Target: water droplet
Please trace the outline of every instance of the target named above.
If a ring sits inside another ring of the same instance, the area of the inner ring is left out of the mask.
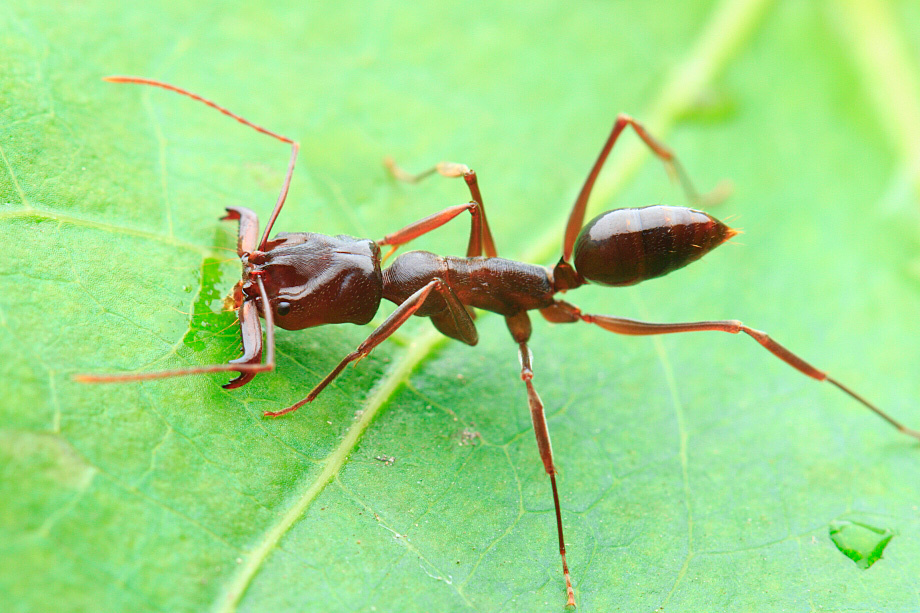
[[[861,522],[846,520],[832,521],[829,527],[829,534],[831,539],[840,551],[855,562],[859,568],[866,569],[880,559],[885,548],[893,537],[895,533],[889,529],[878,528]]]

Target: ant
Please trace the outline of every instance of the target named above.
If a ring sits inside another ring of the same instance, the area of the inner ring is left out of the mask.
[[[284,204],[292,178],[299,147],[298,142],[257,125],[196,94],[164,82],[138,77],[112,76],[105,81],[155,86],[195,99],[245,125],[291,146],[291,155],[281,191],[260,240],[256,213],[247,208],[231,206],[223,219],[239,222],[237,251],[242,264],[242,278],[233,291],[241,331],[243,355],[227,363],[164,371],[107,375],[79,374],[77,380],[94,383],[144,380],[203,373],[236,372],[237,376],[222,387],[229,389],[244,386],[259,373],[275,369],[274,325],[289,330],[339,323],[369,324],[384,297],[398,308],[300,401],[280,410],[263,413],[267,418],[288,414],[313,401],[349,364],[366,356],[413,315],[427,317],[442,334],[472,346],[479,341],[472,306],[504,316],[518,353],[540,457],[550,478],[568,606],[576,605],[566,557],[555,467],[543,403],[533,384],[532,356],[527,344],[532,332],[528,311],[536,310],[551,323],[589,322],[615,334],[639,336],[704,331],[746,333],[777,357],[809,377],[832,384],[902,432],[920,440],[920,432],[905,427],[864,398],[793,353],[767,335],[736,320],[657,323],[586,313],[555,295],[591,282],[608,286],[627,286],[670,273],[695,261],[738,233],[706,213],[692,208],[659,205],[606,211],[584,225],[587,202],[598,174],[621,133],[630,126],[682,187],[691,204],[714,199],[698,195],[672,151],[649,134],[643,125],[627,115],[619,115],[574,204],[565,229],[561,260],[552,268],[499,258],[486,216],[476,174],[467,165],[443,162],[419,176],[407,174],[390,161],[386,162],[395,178],[413,182],[432,174],[465,179],[472,201],[452,206],[375,241],[342,235],[333,237],[314,233],[282,233],[269,240],[269,234]],[[423,250],[404,253],[383,270],[381,264],[400,247],[468,211],[472,219],[466,257],[440,256]],[[261,318],[265,319],[265,343],[263,348]],[[391,247],[382,259],[381,246]]]

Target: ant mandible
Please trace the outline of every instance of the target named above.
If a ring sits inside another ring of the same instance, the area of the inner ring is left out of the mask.
[[[275,369],[274,325],[293,331],[333,323],[367,324],[377,313],[382,297],[398,305],[394,312],[332,370],[304,399],[284,409],[264,413],[268,418],[287,414],[314,400],[347,365],[366,356],[413,315],[428,317],[442,334],[473,346],[479,341],[471,306],[503,315],[519,352],[521,369],[541,460],[550,478],[568,606],[575,606],[574,594],[566,559],[555,466],[542,401],[533,384],[532,356],[527,344],[532,331],[528,311],[537,310],[551,323],[588,322],[617,334],[638,336],[703,331],[746,333],[777,357],[809,377],[829,382],[904,433],[920,440],[920,432],[905,427],[864,398],[794,354],[765,334],[735,320],[658,323],[584,313],[572,304],[556,299],[555,295],[591,282],[609,286],[627,286],[670,273],[698,259],[737,233],[705,212],[690,208],[659,205],[608,211],[583,224],[587,203],[598,174],[620,134],[630,126],[680,183],[691,203],[703,203],[671,150],[653,138],[640,123],[626,115],[619,115],[574,204],[566,225],[561,260],[552,268],[499,258],[486,218],[476,173],[463,164],[441,163],[422,175],[408,175],[390,162],[390,171],[399,179],[413,181],[430,174],[464,178],[473,200],[433,214],[377,241],[341,235],[333,237],[314,233],[282,233],[269,240],[270,232],[286,200],[299,147],[296,141],[257,125],[196,94],[164,82],[138,77],[115,76],[104,79],[111,82],[144,84],[170,90],[203,103],[249,127],[290,145],[291,154],[282,189],[260,240],[256,213],[244,207],[228,207],[225,219],[239,221],[237,251],[243,266],[242,279],[234,290],[244,355],[227,363],[174,370],[111,375],[78,375],[77,380],[94,383],[143,380],[204,373],[235,372],[239,375],[222,387],[229,389],[242,387],[260,373]],[[380,265],[398,248],[467,211],[472,219],[466,257],[440,256],[423,250],[400,254],[386,270]],[[264,353],[260,317],[266,321]],[[380,246],[390,246],[390,252],[381,259]]]

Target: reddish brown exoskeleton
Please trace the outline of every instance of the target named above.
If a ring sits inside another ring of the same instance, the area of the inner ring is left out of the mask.
[[[442,163],[422,175],[408,175],[391,163],[389,168],[398,179],[413,181],[436,172],[447,177],[463,177],[473,200],[444,210],[375,241],[340,235],[333,237],[312,233],[282,233],[269,240],[270,231],[286,199],[299,146],[296,142],[252,123],[214,103],[186,90],[158,81],[134,77],[108,77],[107,81],[153,85],[188,96],[293,147],[281,192],[260,240],[256,214],[245,207],[228,207],[226,219],[239,221],[238,252],[244,271],[236,292],[244,355],[228,363],[176,370],[109,375],[81,375],[76,378],[85,382],[135,381],[201,373],[236,372],[238,376],[223,386],[236,389],[252,380],[257,373],[274,370],[274,324],[291,331],[332,323],[369,323],[384,298],[398,305],[394,312],[299,402],[264,415],[274,417],[287,414],[314,400],[346,365],[365,356],[413,315],[429,317],[439,332],[473,346],[479,341],[470,306],[503,315],[519,352],[521,368],[540,455],[551,483],[568,605],[575,605],[566,557],[555,469],[543,404],[533,384],[532,358],[527,344],[531,334],[529,311],[536,310],[553,323],[588,322],[619,335],[651,335],[710,330],[747,334],[780,359],[811,378],[828,381],[903,432],[920,440],[920,432],[906,428],[868,401],[786,349],[764,333],[734,320],[679,323],[653,323],[581,312],[576,306],[555,298],[556,294],[590,282],[610,286],[626,286],[667,274],[698,259],[737,233],[705,212],[683,207],[661,206],[619,209],[605,212],[584,225],[586,204],[600,170],[621,132],[629,125],[683,186],[691,202],[701,202],[671,150],[655,140],[639,122],[620,114],[572,209],[564,235],[562,257],[553,269],[498,257],[485,213],[475,172],[462,164]],[[425,251],[408,252],[396,258],[390,267],[381,269],[380,245],[391,246],[390,253],[417,237],[439,227],[466,211],[473,219],[466,257],[441,256]],[[264,351],[260,316],[266,320]]]

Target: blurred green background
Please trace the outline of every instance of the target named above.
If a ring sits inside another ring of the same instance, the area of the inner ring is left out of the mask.
[[[729,178],[736,191],[712,213],[745,233],[685,271],[629,289],[584,288],[566,298],[588,311],[661,321],[737,318],[763,330],[916,428],[920,426],[920,5],[913,1],[468,3],[458,4],[256,2],[123,4],[99,1],[40,3],[11,0],[0,5],[0,241],[0,611],[558,611],[565,603],[548,483],[537,455],[513,343],[498,316],[482,315],[478,348],[442,340],[424,319],[413,321],[311,404],[288,418],[266,421],[260,414],[298,400],[371,329],[343,325],[278,335],[279,369],[239,390],[223,391],[223,375],[109,386],[76,385],[71,375],[222,362],[238,355],[238,333],[220,301],[238,278],[232,225],[217,221],[226,205],[252,206],[266,220],[283,175],[288,149],[188,100],[156,89],[102,83],[103,74],[139,74],[189,88],[303,144],[290,196],[275,229],[377,237],[468,197],[462,182],[435,179],[418,186],[393,183],[380,163],[389,154],[413,171],[447,158],[476,168],[500,254],[550,264],[558,257],[565,215],[618,111],[632,113],[676,150],[700,190]],[[705,333],[654,339],[617,337],[590,326],[552,326],[536,317],[533,343],[537,386],[546,402],[558,466],[569,559],[581,611],[920,611],[920,447],[834,389],[802,377],[748,339]],[[591,210],[685,201],[628,132],[600,182]],[[836,549],[828,530],[850,520],[895,533],[881,559],[864,571]],[[416,247],[459,256],[469,229],[465,219],[418,241]]]

